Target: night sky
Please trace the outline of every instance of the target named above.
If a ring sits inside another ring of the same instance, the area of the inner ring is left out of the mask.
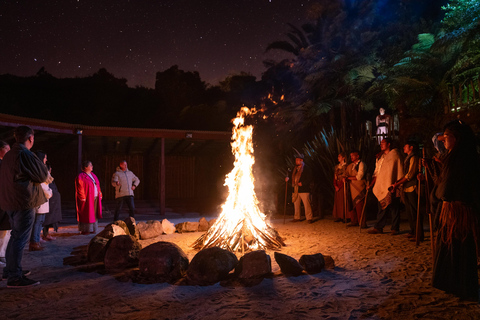
[[[127,78],[129,86],[154,87],[156,72],[163,71],[176,64],[183,70],[200,72],[201,79],[211,84],[215,84],[229,74],[242,71],[249,72],[258,77],[265,71],[262,61],[266,59],[280,59],[288,56],[275,50],[265,55],[265,48],[271,42],[278,40],[287,40],[285,34],[289,29],[287,22],[300,27],[306,20],[306,12],[313,0],[57,0],[34,0],[10,1],[0,3],[0,74],[8,73],[19,76],[33,76],[43,65],[47,72],[58,78],[89,76],[104,67],[117,78]]]

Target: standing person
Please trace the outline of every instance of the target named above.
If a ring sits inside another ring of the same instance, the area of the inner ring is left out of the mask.
[[[112,186],[115,187],[115,197],[117,204],[115,211],[114,217],[114,221],[119,220],[119,212],[125,202],[129,209],[129,213],[130,217],[134,217],[135,208],[134,201],[134,191],[141,181],[139,179],[132,171],[128,170],[128,166],[126,160],[122,160],[116,170],[112,177]]]
[[[301,201],[303,202],[305,209],[305,216],[308,223],[313,223],[312,217],[313,218],[311,206],[310,201],[310,184],[312,180],[311,173],[309,169],[306,166],[303,159],[305,157],[301,154],[297,154],[295,161],[295,167],[292,173],[292,185],[293,189],[292,200],[295,209],[294,218],[291,222],[299,222],[301,215]],[[289,177],[286,177],[285,181],[289,181]]]
[[[7,213],[0,208],[0,267],[5,267],[5,256],[6,250],[10,237],[11,228],[9,220]],[[7,143],[0,139],[0,167],[3,158],[10,149],[10,147]]]
[[[102,217],[102,207],[101,203],[102,195],[98,178],[93,172],[93,167],[92,162],[87,160],[82,163],[82,172],[77,177],[75,181],[76,199],[76,207],[78,224],[79,230],[83,235],[87,235],[91,233],[97,233],[98,227],[98,219]]]
[[[44,249],[40,244],[40,236],[45,216],[49,211],[49,200],[52,196],[52,191],[49,187],[49,182],[54,181],[49,174],[48,182],[42,183],[41,186],[47,200],[47,201],[38,207],[35,208],[35,219],[31,234],[29,247],[29,251],[40,251]],[[47,155],[41,151],[37,151],[36,154],[39,159],[46,165],[47,159]]]
[[[57,239],[49,234],[49,229],[53,228],[56,233],[58,230],[58,222],[62,221],[61,200],[61,196],[56,185],[55,180],[49,184],[49,187],[52,191],[52,196],[49,200],[49,213],[45,215],[45,220],[43,224],[43,232],[42,239],[46,241],[51,241]],[[47,168],[51,175],[51,167],[47,162]]]
[[[442,200],[442,205],[439,222],[433,269],[432,282],[434,287],[455,295],[463,299],[478,301],[478,272],[477,265],[479,217],[480,213],[480,162],[476,147],[475,137],[470,127],[461,121],[456,120],[445,125],[442,139],[448,152],[443,161],[443,166],[436,192],[437,198]]]
[[[13,146],[11,151],[6,154],[2,162],[0,169],[0,205],[7,213],[10,219],[12,229],[11,234],[11,238],[8,244],[6,254],[6,265],[3,276],[8,278],[7,283],[7,287],[25,287],[39,284],[39,282],[25,277],[29,273],[22,270],[22,264],[23,250],[28,242],[30,237],[35,217],[35,212],[34,208],[46,202],[46,198],[40,184],[46,181],[48,177],[48,172],[46,167],[42,161],[34,154],[30,150],[34,143],[34,130],[27,126],[20,126],[16,128],[14,133],[16,142]]]
[[[346,161],[346,155],[344,151],[338,154],[338,163],[335,167],[334,172],[334,177],[333,184],[335,189],[334,200],[334,205],[332,215],[334,219],[334,222],[340,222],[347,218],[345,210],[344,183],[345,174],[347,166]]]
[[[351,199],[352,200],[353,208],[350,215],[351,217],[351,223],[347,226],[359,226],[360,223],[363,228],[367,228],[365,218],[363,221],[359,221],[363,218],[361,217],[366,195],[366,185],[365,176],[366,168],[365,163],[360,160],[359,150],[355,150],[350,153],[350,156],[352,163],[347,166],[346,173],[346,180],[349,182]]]
[[[383,233],[383,229],[386,225],[387,219],[390,214],[392,219],[391,234],[395,235],[399,234],[400,219],[399,210],[400,201],[397,192],[390,187],[403,176],[403,168],[399,153],[397,149],[391,149],[392,142],[390,138],[386,138],[381,141],[380,146],[382,153],[377,159],[373,179],[369,186],[366,188],[373,188],[373,192],[379,202],[379,211],[377,215],[377,221],[373,229],[367,232],[371,234],[376,234]]]
[[[385,114],[385,109],[380,107],[379,111],[379,115],[377,115],[376,120],[377,132],[376,130],[377,140],[379,144],[380,144],[383,139],[387,137],[389,131],[390,123],[390,115]]]
[[[403,185],[403,190],[405,207],[410,228],[410,230],[407,237],[413,240],[416,238],[416,228],[418,205],[418,197],[421,191],[417,189],[417,177],[419,170],[420,159],[417,155],[418,151],[418,144],[413,141],[408,141],[404,146],[403,151],[407,156],[404,161],[403,170],[405,174],[401,179],[395,182],[392,186],[394,190]],[[420,219],[419,240],[424,241],[423,218],[423,214],[420,214],[419,219]]]

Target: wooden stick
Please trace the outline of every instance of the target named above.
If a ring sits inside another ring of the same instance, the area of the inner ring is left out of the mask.
[[[359,225],[360,223],[359,229],[361,233],[365,211],[369,189],[367,189],[366,192],[366,194],[364,198],[364,203],[362,211],[360,220]]]
[[[347,226],[346,219],[347,203],[347,197],[346,184],[346,180],[343,180],[344,188],[344,221],[346,228]]]
[[[286,180],[285,185],[285,194],[284,209],[284,223],[285,225],[286,217],[286,211],[287,199],[287,195],[288,183]]]
[[[417,202],[417,210],[416,229],[416,246],[418,246],[420,241],[420,236],[421,232],[420,231],[420,227],[424,228],[422,227],[424,226],[420,226],[420,205],[421,191],[420,193],[421,187],[421,182],[418,178],[417,189],[418,187],[417,192],[418,197]],[[420,160],[419,167],[419,173],[421,170],[422,166]]]
[[[426,206],[426,214],[427,212],[429,218],[430,238],[431,245],[432,259],[432,264],[434,263],[435,251],[435,239],[433,225],[432,217],[432,213],[430,211],[429,196],[430,188],[429,190],[428,175],[428,169],[425,165],[425,186]],[[423,157],[425,160],[425,149],[423,149]]]

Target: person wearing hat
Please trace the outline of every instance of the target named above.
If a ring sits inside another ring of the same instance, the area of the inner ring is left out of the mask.
[[[312,181],[312,176],[310,170],[306,166],[304,162],[304,155],[297,153],[295,161],[295,167],[292,173],[292,185],[293,189],[292,200],[295,209],[294,218],[291,222],[297,222],[301,221],[301,200],[305,208],[305,217],[309,224],[313,222],[312,218],[313,218],[311,206],[310,201],[310,185]],[[289,182],[289,177],[286,177],[284,181]]]
[[[478,302],[479,296],[477,257],[479,241],[480,197],[480,160],[477,150],[477,143],[472,129],[462,121],[454,120],[445,126],[443,135],[438,137],[438,140],[443,141],[447,153],[442,162],[442,169],[436,189],[436,197],[442,201],[436,240],[432,280],[433,287],[455,295],[461,298]]]

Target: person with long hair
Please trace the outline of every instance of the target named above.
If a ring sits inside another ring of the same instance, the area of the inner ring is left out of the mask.
[[[91,233],[97,233],[98,227],[98,219],[102,217],[102,207],[101,203],[102,195],[98,178],[93,172],[93,166],[92,162],[87,160],[82,163],[82,172],[77,177],[75,182],[76,198],[76,203],[77,217],[79,230],[83,235],[87,235]]]
[[[443,141],[448,153],[443,160],[443,167],[437,187],[436,197],[442,201],[442,206],[439,221],[433,270],[432,285],[436,288],[455,295],[463,299],[478,301],[478,275],[477,264],[478,242],[478,227],[480,192],[480,160],[476,148],[476,141],[472,129],[462,121],[456,120],[445,125],[443,136],[438,138]]]
[[[346,153],[341,151],[338,155],[338,163],[334,169],[334,174],[333,185],[335,189],[334,198],[334,205],[332,215],[335,222],[340,222],[347,218],[345,210],[345,201],[344,192],[345,194],[344,185],[344,179],[346,176],[347,163],[346,162]]]

